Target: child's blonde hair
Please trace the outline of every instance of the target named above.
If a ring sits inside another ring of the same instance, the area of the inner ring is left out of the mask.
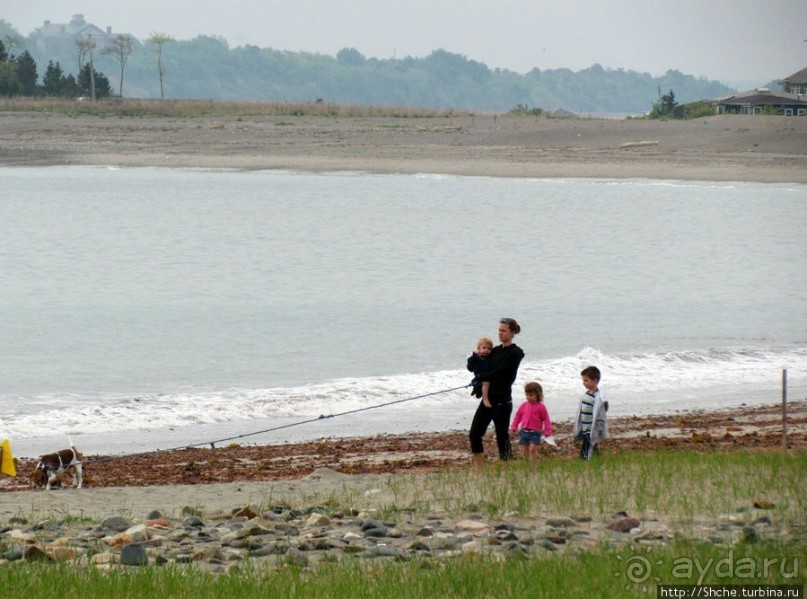
[[[525,394],[530,394],[536,397],[538,402],[543,402],[543,390],[541,385],[537,382],[529,382],[524,385]]]
[[[483,337],[478,340],[476,348],[478,349],[484,345],[487,345],[493,348],[493,342],[491,338],[487,337]]]

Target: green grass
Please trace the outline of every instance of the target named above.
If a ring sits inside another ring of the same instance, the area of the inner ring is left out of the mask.
[[[446,562],[424,560],[400,561],[371,561],[348,558],[336,563],[325,563],[314,571],[286,566],[260,570],[244,563],[235,571],[219,575],[199,571],[190,566],[147,567],[106,571],[76,568],[70,565],[24,564],[0,568],[0,584],[5,598],[52,597],[84,599],[99,597],[153,598],[260,597],[284,598],[299,597],[361,598],[428,597],[508,598],[571,597],[602,598],[649,595],[655,597],[657,584],[805,584],[804,547],[780,544],[741,545],[728,549],[704,543],[677,543],[648,549],[602,547],[598,550],[562,555],[545,554],[531,559],[516,557],[500,560],[465,557]],[[636,569],[637,560],[643,559],[646,569]]]
[[[522,462],[503,464],[495,463],[481,471],[455,470],[424,477],[404,477],[393,479],[389,486],[393,499],[380,507],[390,515],[401,509],[423,511],[430,507],[454,515],[470,512],[480,512],[492,519],[512,512],[525,517],[548,515],[607,517],[621,510],[640,518],[663,514],[676,524],[683,525],[741,510],[751,510],[755,499],[763,499],[775,504],[771,515],[787,521],[802,521],[807,510],[807,496],[803,491],[807,475],[807,452],[752,452],[738,451],[708,454],[696,452],[623,452],[591,461],[544,459],[533,465]],[[356,498],[349,496],[331,498],[331,503],[348,504]]]

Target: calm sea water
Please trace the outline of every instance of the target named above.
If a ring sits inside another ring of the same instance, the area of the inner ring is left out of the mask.
[[[617,414],[774,401],[780,396],[781,369],[787,367],[795,395],[807,393],[806,239],[807,186],[643,181],[534,180],[428,176],[57,167],[0,169],[0,369],[0,437],[9,437],[21,452],[34,454],[63,445],[67,433],[86,451],[109,452],[180,445],[398,400],[466,384],[465,357],[482,334],[494,337],[499,316],[515,316],[524,328],[516,341],[528,354],[518,383],[535,378],[544,384],[551,415],[570,418],[579,392],[578,369],[591,362],[604,367],[603,385]],[[466,428],[475,406],[463,390],[250,439],[259,442],[372,432]]]

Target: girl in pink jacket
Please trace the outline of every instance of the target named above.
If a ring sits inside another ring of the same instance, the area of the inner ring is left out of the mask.
[[[524,459],[533,460],[537,458],[538,450],[541,440],[542,434],[546,437],[552,437],[551,422],[545,405],[543,401],[543,390],[540,384],[536,382],[529,382],[524,386],[526,401],[520,405],[514,417],[510,430],[514,433],[519,430],[519,443],[522,448]]]

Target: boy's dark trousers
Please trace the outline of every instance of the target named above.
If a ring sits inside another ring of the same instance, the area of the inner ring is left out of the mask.
[[[582,441],[580,453],[580,458],[585,460],[589,460],[591,451],[591,436],[590,432],[588,433],[582,433]]]

